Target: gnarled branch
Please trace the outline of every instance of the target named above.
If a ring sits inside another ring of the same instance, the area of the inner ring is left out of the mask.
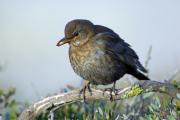
[[[68,103],[72,103],[83,100],[83,96],[81,95],[79,95],[79,89],[77,89],[67,93],[61,93],[56,95],[50,96],[39,101],[33,104],[27,109],[22,112],[19,118],[19,120],[35,120],[37,116],[41,114],[45,110],[54,108],[59,107]],[[143,80],[145,81],[139,81],[133,85],[125,88],[118,91],[117,95],[113,95],[113,100],[117,100],[131,98],[129,97],[137,96],[143,93],[154,92],[158,92],[167,94],[173,97],[178,99],[176,94],[180,94],[180,89],[175,87],[172,85],[168,83],[164,83],[155,81],[149,81]],[[106,100],[110,100],[110,92],[106,91],[107,92],[103,92],[103,90],[97,89],[92,89],[92,96],[87,90],[86,93],[86,99],[97,100],[97,99]]]

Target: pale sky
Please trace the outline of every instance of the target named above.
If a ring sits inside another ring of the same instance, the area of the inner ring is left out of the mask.
[[[124,40],[130,44],[140,57],[140,61],[144,64],[147,54],[149,46],[152,45],[152,59],[149,64],[150,74],[150,78],[160,80],[170,75],[175,70],[180,68],[180,21],[180,0],[126,0],[91,0],[87,1],[81,0],[33,0],[0,0],[0,64],[6,65],[4,69],[0,74],[0,87],[4,87],[13,86],[17,87],[17,91],[16,98],[19,100],[36,100],[43,96],[57,92],[68,84],[76,86],[80,85],[81,78],[74,73],[70,65],[68,55],[68,45],[58,48],[55,43],[64,36],[64,27],[67,22],[73,19],[87,19],[91,21],[95,24],[98,24],[106,26],[112,29],[120,35]]]

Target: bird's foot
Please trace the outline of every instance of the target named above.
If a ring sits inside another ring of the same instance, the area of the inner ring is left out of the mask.
[[[90,87],[90,82],[87,83],[87,85],[86,83],[82,89],[80,89],[79,95],[83,94],[83,101],[85,102],[86,101],[86,97],[85,92],[86,94],[86,88],[89,92],[91,96],[92,95],[92,91]]]
[[[114,101],[113,95],[117,95],[118,93],[118,89],[112,88],[105,88],[103,92],[103,95],[106,91],[110,92],[110,101]]]

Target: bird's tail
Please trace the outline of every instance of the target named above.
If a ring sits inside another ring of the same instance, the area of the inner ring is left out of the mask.
[[[147,76],[143,74],[138,71],[130,73],[139,80],[150,80]]]

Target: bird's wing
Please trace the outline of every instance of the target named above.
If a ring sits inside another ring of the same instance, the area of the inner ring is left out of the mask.
[[[115,56],[122,62],[128,66],[129,66],[134,69],[137,70],[139,70],[146,73],[147,72],[145,68],[143,67],[139,61],[139,59],[137,55],[133,49],[132,49],[128,43],[127,43],[116,34],[117,33],[111,32],[102,32],[104,33],[100,33],[96,34],[95,39],[96,44],[98,44],[102,49],[107,51],[114,56]]]

